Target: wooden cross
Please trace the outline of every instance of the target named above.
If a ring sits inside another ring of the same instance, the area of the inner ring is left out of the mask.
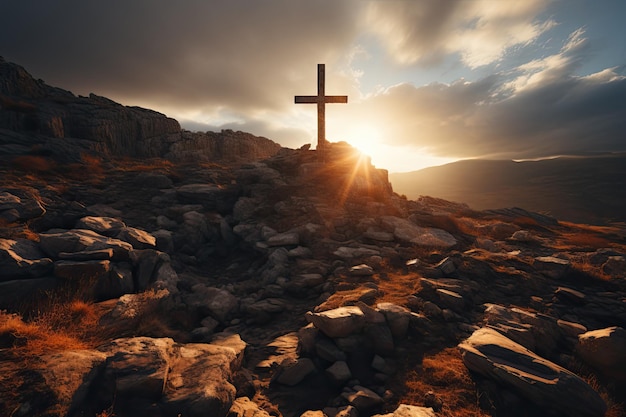
[[[295,104],[317,104],[318,118],[318,140],[317,149],[320,159],[324,161],[324,150],[326,142],[325,133],[325,103],[348,103],[348,96],[325,96],[325,64],[318,64],[318,83],[317,96],[295,96]]]

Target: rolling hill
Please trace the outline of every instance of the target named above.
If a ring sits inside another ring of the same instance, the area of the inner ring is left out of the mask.
[[[519,162],[500,160],[465,160],[412,172],[390,174],[390,180],[395,191],[412,199],[425,195],[466,203],[472,208],[480,210],[502,208],[515,206],[552,215],[562,220],[600,224],[626,221],[626,154],[612,154],[599,156],[573,157],[562,157],[548,160]]]

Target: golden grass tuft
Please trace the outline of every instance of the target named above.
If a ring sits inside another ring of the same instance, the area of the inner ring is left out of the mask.
[[[468,416],[485,417],[490,415],[479,408],[477,390],[475,385],[462,361],[460,353],[457,348],[448,348],[431,355],[424,355],[421,364],[407,363],[405,367],[403,387],[397,388],[400,390],[399,403],[418,405],[424,405],[426,394],[431,391],[443,401],[442,409],[437,412],[437,416],[452,417],[464,417]]]

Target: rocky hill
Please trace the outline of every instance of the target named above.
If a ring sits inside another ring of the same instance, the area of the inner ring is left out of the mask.
[[[157,112],[143,108],[123,106],[108,99],[91,93],[89,97],[76,97],[71,92],[47,85],[41,80],[35,80],[24,68],[0,58],[0,156],[5,162],[20,155],[43,155],[67,162],[80,160],[81,154],[90,153],[112,157],[165,157],[171,160],[218,161],[246,161],[269,157],[279,151],[280,146],[268,139],[241,132],[230,131],[199,133],[182,131],[178,122]]]
[[[626,387],[626,229],[563,223],[554,218],[516,208],[478,212],[464,205],[430,197],[408,200],[393,192],[386,171],[374,168],[368,158],[344,143],[330,144],[325,163],[319,162],[315,151],[282,149],[261,160],[213,163],[162,158],[83,158],[67,163],[0,165],[0,338],[0,416],[212,416],[219,417],[516,416],[623,416]]]
[[[406,173],[391,174],[390,178],[396,191],[411,198],[417,198],[421,195],[428,195],[455,201],[465,202],[473,208],[481,210],[516,206],[539,212],[549,213],[559,219],[583,223],[606,224],[613,222],[626,222],[626,214],[623,209],[626,202],[626,155],[620,153],[580,157],[563,157],[547,160],[518,162],[510,161],[468,160]]]

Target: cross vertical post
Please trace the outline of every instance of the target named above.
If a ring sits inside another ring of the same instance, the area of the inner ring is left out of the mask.
[[[324,161],[326,143],[325,130],[325,103],[348,103],[348,96],[325,96],[325,64],[318,64],[318,81],[317,96],[295,96],[294,99],[296,104],[317,104],[318,118],[318,141],[317,146],[318,156],[321,161]]]

